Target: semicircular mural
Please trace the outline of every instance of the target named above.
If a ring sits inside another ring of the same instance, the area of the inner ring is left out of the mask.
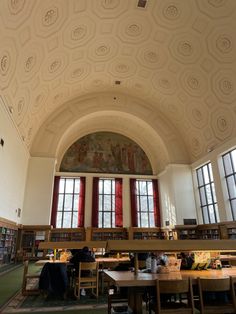
[[[108,132],[97,132],[85,136],[73,143],[68,149],[64,155],[60,167],[60,172],[86,172],[133,174],[152,175],[152,170],[150,162],[145,153],[135,142],[124,136],[116,133]]]

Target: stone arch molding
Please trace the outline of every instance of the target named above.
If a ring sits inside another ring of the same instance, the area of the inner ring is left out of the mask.
[[[124,94],[96,94],[71,101],[63,105],[53,113],[47,119],[40,128],[34,139],[30,150],[31,156],[44,157],[55,157],[57,160],[57,171],[62,158],[65,152],[74,141],[88,134],[101,131],[108,131],[118,133],[128,137],[137,143],[146,153],[151,163],[154,174],[158,174],[170,163],[189,163],[189,158],[183,141],[177,131],[163,115],[155,112],[149,104]]]

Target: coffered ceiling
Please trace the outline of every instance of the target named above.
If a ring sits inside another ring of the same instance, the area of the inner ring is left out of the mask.
[[[31,154],[35,156],[61,156],[67,147],[79,137],[97,130],[115,131],[130,137],[143,147],[153,162],[158,161],[159,166],[154,166],[157,173],[169,162],[189,163],[197,160],[210,150],[235,137],[236,89],[236,0],[60,0],[0,0],[0,88],[3,101]]]

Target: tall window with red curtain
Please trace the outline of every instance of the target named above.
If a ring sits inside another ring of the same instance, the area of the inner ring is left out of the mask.
[[[75,178],[67,177],[55,177],[54,185],[53,200],[52,205],[51,222],[52,226],[58,228],[75,228],[84,226],[84,221],[85,199],[85,177],[79,177]]]
[[[161,223],[160,218],[159,196],[158,189],[158,180],[130,179],[130,189],[131,211],[131,222],[133,227],[159,227]]]
[[[122,227],[123,225],[122,190],[122,178],[96,178],[96,176],[93,180],[93,191],[92,196],[93,194],[92,207],[92,227],[109,228],[118,227]]]

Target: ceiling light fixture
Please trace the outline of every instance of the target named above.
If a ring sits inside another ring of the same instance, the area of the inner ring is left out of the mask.
[[[138,0],[138,3],[137,7],[144,8],[146,7],[147,1],[148,0]]]

